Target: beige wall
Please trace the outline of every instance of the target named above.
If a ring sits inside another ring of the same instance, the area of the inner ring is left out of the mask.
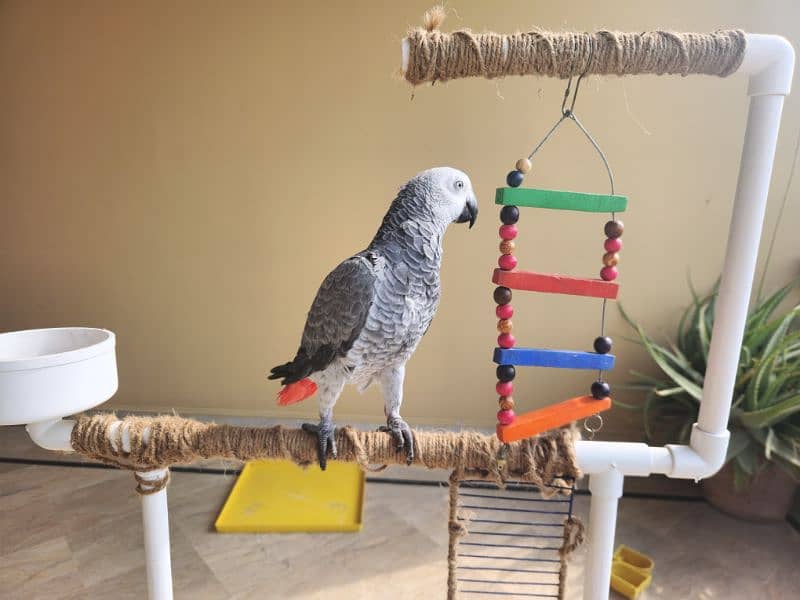
[[[277,385],[264,379],[268,368],[293,356],[313,294],[325,274],[341,259],[366,246],[399,184],[423,168],[449,163],[470,173],[483,210],[476,230],[454,227],[447,236],[440,313],[409,366],[404,416],[417,423],[493,425],[496,405],[491,357],[495,323],[489,278],[498,251],[493,193],[517,158],[528,151],[557,115],[564,83],[539,79],[469,80],[418,89],[412,102],[410,87],[396,77],[400,38],[409,24],[416,24],[430,2],[4,2],[0,3],[0,220],[0,330],[79,324],[107,327],[117,332],[121,388],[111,405],[138,409],[296,417],[316,414],[314,402],[289,411],[274,406]],[[702,289],[715,279],[723,253],[746,110],[744,79],[642,77],[637,79],[593,78],[582,89],[577,111],[608,153],[621,192],[631,197],[621,267],[625,308],[655,332],[670,331],[687,297],[687,271]],[[732,26],[784,35],[800,43],[800,9],[796,2],[588,2],[488,2],[453,0],[447,27],[467,26],[507,31],[527,27],[704,30]],[[593,276],[599,264],[603,217],[530,211],[523,214],[518,248],[522,266]],[[586,348],[596,334],[600,303],[577,298],[518,295],[516,325],[521,344]],[[532,185],[603,192],[607,189],[600,163],[574,129],[566,128],[538,158]],[[518,377],[517,396],[521,410],[585,392],[592,375],[535,370]],[[795,95],[786,106],[767,225],[773,227],[800,121],[800,96]],[[770,278],[775,283],[797,272],[800,208],[795,191],[783,221]],[[348,390],[337,407],[338,420],[382,418],[381,398],[374,388],[362,396]],[[636,347],[618,340],[619,367],[609,378],[618,384],[647,362]],[[613,309],[608,328],[617,339],[627,333]]]

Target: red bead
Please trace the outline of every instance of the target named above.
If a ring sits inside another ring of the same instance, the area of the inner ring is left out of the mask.
[[[507,271],[512,270],[516,267],[518,262],[516,257],[511,254],[502,254],[498,260],[498,264],[500,268]]]
[[[517,238],[518,230],[515,224],[511,224],[509,225],[502,225],[499,230],[499,234],[502,239],[507,240],[511,240]]]
[[[515,339],[513,335],[509,333],[505,333],[498,336],[497,340],[500,347],[505,349],[512,348],[515,344]]]
[[[604,249],[608,252],[617,252],[623,248],[623,241],[619,238],[610,238],[605,240],[604,245]]]
[[[618,275],[618,271],[616,267],[611,266],[605,267],[600,271],[600,277],[605,281],[612,281],[616,279]]]
[[[496,385],[496,391],[499,396],[510,396],[513,392],[513,385],[510,381],[508,382],[498,382]]]
[[[502,410],[498,411],[497,415],[497,419],[500,424],[504,425],[508,425],[512,423],[515,419],[515,415],[514,411],[509,409],[510,410]]]
[[[496,316],[500,319],[508,319],[512,317],[514,313],[513,307],[509,304],[502,305],[498,305],[496,308]]]

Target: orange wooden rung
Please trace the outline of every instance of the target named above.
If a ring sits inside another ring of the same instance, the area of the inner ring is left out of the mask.
[[[494,272],[492,280],[495,284],[513,289],[529,291],[594,297],[612,299],[616,299],[618,292],[618,284],[598,279],[569,277],[561,275],[539,273],[527,271],[506,271],[497,268]]]
[[[607,397],[599,400],[589,396],[580,396],[521,415],[517,415],[513,423],[506,425],[498,424],[496,431],[498,438],[503,442],[508,443],[534,436],[542,432],[569,424],[574,421],[593,415],[611,408],[611,398]]]

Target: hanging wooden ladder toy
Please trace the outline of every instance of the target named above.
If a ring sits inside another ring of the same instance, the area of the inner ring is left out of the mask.
[[[502,442],[512,442],[595,415],[611,408],[610,387],[604,380],[603,373],[613,368],[615,357],[611,353],[612,341],[604,332],[606,301],[616,299],[619,285],[613,281],[618,277],[617,265],[622,244],[623,223],[616,219],[616,213],[625,211],[628,198],[614,194],[613,174],[601,149],[575,115],[574,106],[583,74],[577,79],[570,107],[566,106],[571,90],[571,78],[567,86],[561,109],[562,116],[527,157],[519,159],[506,179],[508,187],[497,188],[495,203],[502,206],[500,213],[500,256],[491,281],[497,285],[494,291],[499,334],[493,358],[498,381],[496,388],[499,398],[497,435]],[[514,254],[520,207],[600,213],[611,213],[611,219],[605,225],[604,255],[599,279],[584,278],[517,270],[517,259]],[[594,352],[522,347],[516,347],[516,340],[512,333],[512,290],[573,295],[603,299],[600,334],[593,342]],[[574,122],[599,154],[607,170],[612,193],[606,195],[519,187],[532,167],[531,159],[565,119]],[[513,382],[519,366],[594,370],[598,372],[597,380],[591,384],[590,393],[520,415],[514,413]]]

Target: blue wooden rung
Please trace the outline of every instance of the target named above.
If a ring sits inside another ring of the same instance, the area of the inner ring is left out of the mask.
[[[557,368],[597,370],[607,371],[613,368],[616,356],[609,354],[601,354],[590,352],[533,348],[512,348],[508,349],[494,348],[494,362],[498,364],[506,364],[518,366],[529,366]]]

